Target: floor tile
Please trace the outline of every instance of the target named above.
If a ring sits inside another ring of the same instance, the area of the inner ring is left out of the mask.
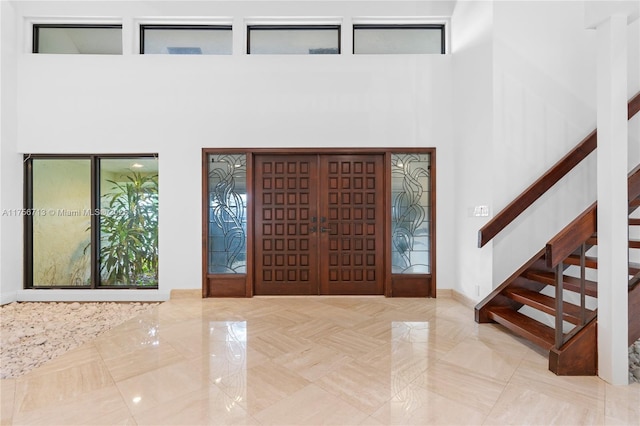
[[[368,367],[355,361],[324,376],[315,382],[318,386],[360,410],[370,415],[383,404],[391,398],[393,387],[388,377],[382,377],[374,367]]]
[[[310,382],[299,375],[269,360],[259,365],[233,375],[223,378],[217,386],[252,415],[263,410],[308,385]]]
[[[8,425],[12,423],[14,405],[16,381],[15,379],[2,379],[0,382],[0,425]]]
[[[438,362],[421,375],[414,383],[425,388],[434,393],[453,401],[463,401],[470,407],[487,414],[490,412],[503,391],[505,386],[504,382],[497,380],[485,375],[480,371],[472,371],[444,362]]]
[[[257,297],[249,299],[176,299],[162,304],[17,379],[1,381],[0,425],[171,425],[242,424],[311,425],[322,424],[357,425],[504,425],[508,424],[615,425],[640,425],[640,384],[612,387],[596,377],[559,377],[549,372],[546,353],[494,324],[475,324],[472,310],[450,298],[318,297],[289,297]]]
[[[92,390],[86,390],[70,395],[68,391],[71,385],[62,387],[65,397],[58,399],[55,390],[46,397],[39,395],[38,400],[39,404],[35,407],[33,404],[19,408],[14,413],[13,421],[15,425],[44,425],[48,426],[59,425],[114,425],[119,424],[123,425],[132,424],[131,415],[120,393],[115,385]],[[50,386],[44,386],[50,391]],[[81,385],[75,389],[82,389]]]
[[[358,424],[369,416],[341,399],[327,392],[315,385],[311,384],[274,404],[254,416],[261,424],[268,425],[339,425]]]
[[[132,414],[136,415],[144,411],[152,409],[188,393],[210,385],[208,377],[204,375],[199,360],[185,360],[116,382],[116,384]]]
[[[518,367],[522,360],[521,356],[512,355],[508,352],[503,352],[491,345],[487,345],[480,341],[472,339],[468,339],[458,344],[441,359],[449,364],[464,368],[470,371],[478,371],[487,376],[506,383],[512,376]]]
[[[342,366],[353,361],[354,359],[335,349],[319,344],[312,344],[310,347],[302,351],[284,354],[273,359],[274,362],[282,366],[295,372],[304,378],[312,382],[320,378]]]
[[[423,387],[411,384],[397,394],[374,413],[372,417],[382,424],[389,425],[466,425],[481,424],[485,417],[484,413],[467,406],[466,402],[450,400]]]
[[[607,424],[640,424],[640,383],[636,382],[628,386],[614,386],[607,384],[604,385],[605,393],[605,415],[607,419]]]
[[[120,381],[176,362],[183,361],[185,358],[168,343],[159,340],[151,344],[145,345],[139,349],[114,357],[109,357],[104,360],[111,375],[115,381]],[[104,352],[101,352],[104,358]]]
[[[548,425],[552,424],[563,425],[573,424],[578,425],[604,424],[604,401],[573,394],[560,387],[537,382],[511,383],[506,386],[501,396],[487,418],[486,423],[500,425],[508,424],[529,425]]]
[[[210,385],[184,395],[155,408],[150,409],[135,416],[137,426],[184,425],[258,425],[257,421],[253,418],[233,399],[219,389],[214,385]]]

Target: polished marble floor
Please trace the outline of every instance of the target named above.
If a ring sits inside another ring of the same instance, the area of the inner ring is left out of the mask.
[[[158,306],[152,313],[133,319],[18,379],[1,380],[1,425],[202,425],[206,424],[245,425],[421,425],[530,424],[537,425],[640,424],[640,384],[615,388],[594,377],[557,377],[547,370],[546,359],[538,350],[494,325],[474,323],[472,310],[452,299],[388,299],[380,297],[259,297],[251,299],[175,299]]]

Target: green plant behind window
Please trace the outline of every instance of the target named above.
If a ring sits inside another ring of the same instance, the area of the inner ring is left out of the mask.
[[[157,286],[158,282],[158,184],[157,175],[149,176],[134,172],[125,182],[107,181],[113,185],[111,191],[102,197],[102,210],[100,218],[101,245],[100,250],[100,271],[103,285],[148,286]]]

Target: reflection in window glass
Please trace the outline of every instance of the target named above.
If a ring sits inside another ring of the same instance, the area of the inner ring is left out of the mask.
[[[100,160],[100,268],[101,286],[158,286],[158,177],[157,160],[149,158],[115,158]]]
[[[247,235],[247,202],[246,177],[247,167],[245,154],[222,154],[218,155],[209,155],[208,184],[209,219],[208,228],[209,235],[208,260],[208,272],[214,274],[223,274],[246,273]]]
[[[403,154],[396,153],[391,155],[392,215],[392,274],[427,274],[431,273],[430,262],[430,213],[431,209],[430,178],[430,155],[413,153]]]
[[[66,54],[109,54],[118,55],[122,54],[122,27],[119,25],[46,25],[42,24],[33,26],[33,53]]]
[[[32,265],[33,286],[91,286],[91,264],[90,260],[91,232],[91,163],[89,159],[34,159],[32,163],[32,213],[32,246],[33,250]]]
[[[193,54],[216,55],[230,55],[232,51],[232,26],[217,26],[195,25],[191,26],[169,25],[143,25],[141,29],[141,53],[146,54]]]
[[[254,54],[340,54],[340,27],[336,25],[328,26],[268,26],[248,26],[248,48],[247,53]]]
[[[415,25],[354,25],[353,50],[354,54],[445,54],[444,41],[444,26],[440,25],[419,26]]]

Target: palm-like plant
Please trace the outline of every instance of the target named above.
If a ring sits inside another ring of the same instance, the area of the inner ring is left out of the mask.
[[[100,248],[100,269],[103,285],[123,285],[132,286],[147,285],[156,286],[158,281],[158,186],[157,175],[149,176],[134,172],[125,182],[107,181],[113,185],[111,192],[104,195],[102,199],[103,211],[100,218],[101,243]]]

